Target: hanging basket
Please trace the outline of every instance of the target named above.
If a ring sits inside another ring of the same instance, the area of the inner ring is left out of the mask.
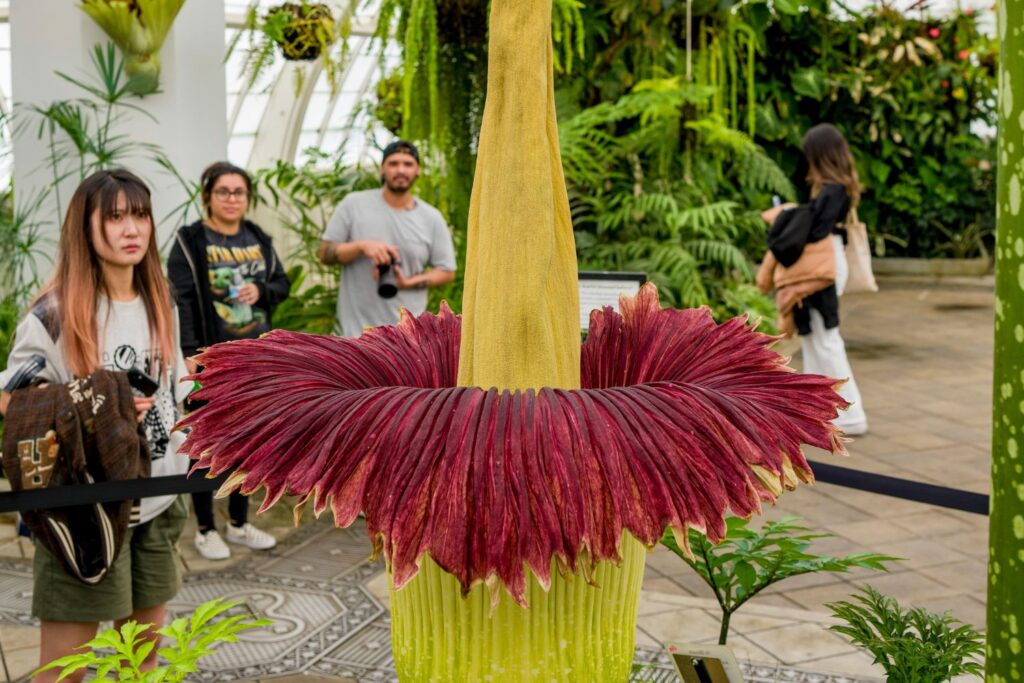
[[[284,58],[291,61],[309,61],[317,59],[336,39],[335,22],[330,9],[327,5],[320,3],[303,4],[299,3],[285,3],[268,13],[266,20],[269,34],[280,47]]]

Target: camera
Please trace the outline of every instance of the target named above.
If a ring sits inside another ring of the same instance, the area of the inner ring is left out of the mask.
[[[394,298],[397,294],[398,290],[393,267],[396,262],[393,257],[389,263],[381,264],[377,264],[378,276],[378,285],[377,292],[380,297],[386,299]]]

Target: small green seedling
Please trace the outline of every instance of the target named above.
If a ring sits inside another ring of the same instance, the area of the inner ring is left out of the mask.
[[[692,567],[713,590],[722,611],[722,617],[719,644],[726,644],[731,616],[745,603],[768,586],[791,577],[814,572],[846,572],[858,567],[887,571],[886,563],[900,558],[871,553],[860,553],[838,558],[809,553],[811,542],[831,535],[809,533],[810,529],[795,523],[800,517],[790,516],[777,521],[765,523],[759,531],[748,528],[748,519],[728,518],[726,538],[717,545],[711,544],[703,533],[690,529],[689,541],[693,554],[691,559],[678,545],[670,531],[660,541]]]
[[[111,628],[100,633],[92,640],[77,648],[86,651],[60,658],[39,669],[36,673],[57,668],[61,669],[58,681],[81,669],[95,666],[96,674],[92,680],[101,682],[128,681],[144,683],[180,683],[187,675],[198,672],[196,663],[199,659],[214,652],[214,646],[219,643],[238,642],[237,634],[242,631],[270,625],[272,621],[245,614],[215,619],[239,605],[218,598],[199,606],[191,616],[179,618],[156,632],[175,644],[159,649],[158,654],[167,663],[145,672],[140,668],[155,646],[154,642],[143,636],[151,625],[128,621],[119,630]]]

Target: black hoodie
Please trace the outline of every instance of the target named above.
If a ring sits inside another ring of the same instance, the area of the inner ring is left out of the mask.
[[[226,340],[218,338],[217,317],[209,285],[206,250],[207,243],[203,220],[179,229],[168,260],[168,274],[178,306],[180,325],[180,342],[183,354],[187,358],[196,354],[198,349]],[[268,324],[274,307],[288,297],[290,290],[290,282],[279,258],[273,248],[271,239],[261,228],[249,221],[243,221],[243,227],[249,229],[259,242],[266,265],[266,281],[257,283],[260,295],[254,306],[265,312]]]

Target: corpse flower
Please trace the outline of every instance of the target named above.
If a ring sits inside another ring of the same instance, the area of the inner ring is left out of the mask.
[[[210,403],[183,423],[191,429],[186,447],[213,476],[233,470],[225,488],[251,494],[265,487],[264,511],[287,493],[298,494],[297,517],[309,502],[317,515],[330,508],[338,527],[348,527],[362,510],[376,552],[383,553],[397,591],[417,574],[425,556],[457,580],[463,594],[482,583],[496,606],[503,587],[514,601],[526,608],[528,572],[547,590],[551,586],[553,560],[559,571],[593,577],[599,562],[621,563],[620,543],[624,530],[647,547],[655,546],[667,524],[684,543],[690,526],[705,530],[712,542],[724,537],[726,510],[748,517],[786,488],[813,479],[800,443],[841,452],[837,430],[829,424],[842,402],[829,378],[793,373],[769,346],[776,338],[755,332],[739,318],[717,326],[707,310],[660,309],[654,285],[646,285],[635,299],[622,299],[620,315],[610,308],[592,313],[590,334],[582,346],[581,390],[515,391],[456,386],[461,321],[443,305],[440,315],[405,316],[398,326],[372,329],[356,340],[275,330],[261,339],[219,344],[200,354],[202,388],[195,397]]]
[[[646,550],[670,527],[684,543],[690,526],[704,530],[713,541],[722,538],[726,511],[745,516],[812,474],[799,449],[802,442],[841,453],[843,449],[831,421],[844,404],[831,379],[795,374],[769,346],[773,340],[737,319],[718,326],[706,310],[662,310],[653,286],[591,317],[590,334],[581,349],[574,240],[557,141],[550,34],[551,0],[492,0],[490,6],[488,88],[470,213],[462,319],[445,308],[347,339],[275,331],[262,338],[214,346],[200,355],[203,408],[184,421],[191,428],[185,448],[213,475],[233,471],[221,492],[267,490],[262,511],[290,492],[319,514],[329,509],[339,527],[351,524],[362,510],[373,546],[385,559],[391,579],[392,638],[396,667],[403,681],[625,681],[629,675]]]

